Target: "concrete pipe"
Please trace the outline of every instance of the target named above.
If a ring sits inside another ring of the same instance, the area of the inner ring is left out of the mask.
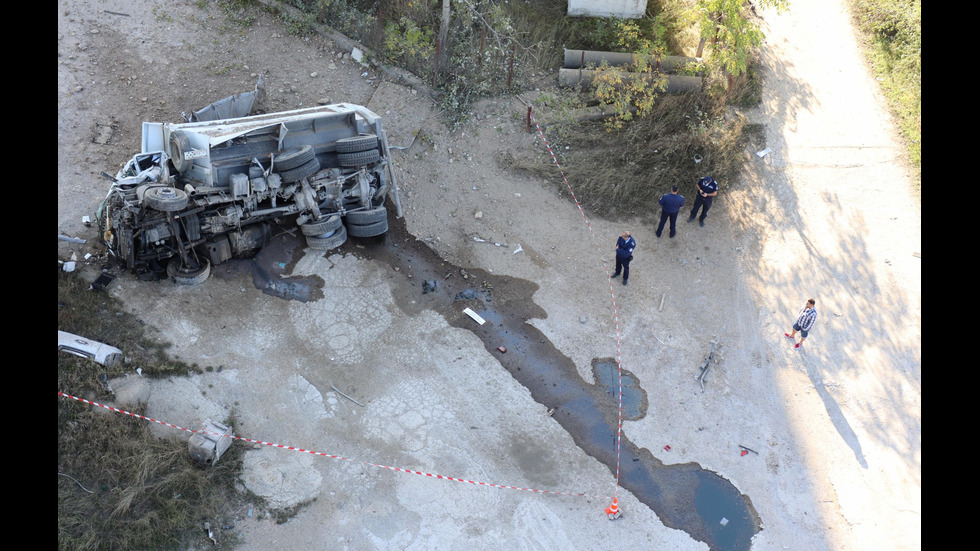
[[[626,66],[634,64],[636,58],[648,58],[651,66],[657,67],[656,59],[651,56],[641,56],[630,53],[591,51],[564,49],[564,68],[575,69],[600,65],[604,61],[611,66]],[[702,58],[677,56],[660,56],[659,72],[668,73],[679,71],[689,64],[702,62]]]
[[[591,85],[596,71],[588,69],[571,69],[561,68],[559,72],[559,86],[566,87],[582,86],[587,87]],[[669,94],[693,91],[700,91],[702,87],[702,77],[677,75],[660,75],[668,80],[667,88],[663,92]],[[644,73],[624,73],[623,77],[627,82],[637,78],[649,79],[651,75]]]

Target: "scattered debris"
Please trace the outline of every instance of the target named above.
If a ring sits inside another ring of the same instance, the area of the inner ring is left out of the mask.
[[[471,309],[467,307],[462,311],[466,314],[479,324],[482,325],[486,322],[484,319]]]
[[[330,384],[330,387],[336,392],[349,400],[362,407],[366,407],[365,406],[337,389],[334,385]]]
[[[755,455],[759,455],[757,451],[751,449],[741,445],[739,445],[740,449],[741,447],[743,451],[742,455],[745,455],[745,452],[751,452],[757,454]]]
[[[75,243],[82,244],[86,243],[86,240],[81,238],[76,238],[64,235],[59,235],[58,238],[59,240],[64,241],[71,243]]]
[[[109,272],[102,272],[95,280],[90,287],[97,290],[103,291],[115,280],[116,276]]]
[[[82,217],[82,223],[87,227],[89,227],[91,225],[91,221],[90,217],[86,215]]]
[[[62,270],[65,272],[71,273],[75,270],[76,264],[74,261],[67,261],[63,263]]]
[[[498,346],[497,349],[499,351],[502,353],[506,353],[507,352],[507,348],[503,346]]]
[[[58,335],[59,339],[58,350],[62,351],[85,358],[91,359],[105,366],[110,367],[114,365],[121,360],[123,356],[121,350],[117,348],[97,341],[86,339],[80,336],[59,330]]]
[[[556,411],[557,408],[556,407],[551,407],[547,412],[548,417],[553,416]]]
[[[518,244],[517,248],[514,250],[512,254],[516,254],[523,251],[521,244]]]
[[[765,157],[767,154],[771,152],[771,149],[767,147],[767,148],[757,152],[756,155],[761,158]]]
[[[203,428],[193,434],[188,441],[189,453],[194,460],[204,464],[213,466],[224,452],[230,447],[233,441],[231,427],[215,422],[209,418],[204,421]]]
[[[204,527],[208,535],[209,539],[216,545],[218,545],[217,541],[214,537],[214,535],[210,527],[210,522],[205,521]]]
[[[672,448],[668,445],[665,445],[663,449],[665,450],[663,451],[668,451],[668,453],[671,449]]]
[[[728,519],[724,517],[723,517],[720,522],[721,525],[723,526],[727,525],[728,521]]]
[[[658,310],[658,311],[662,311],[665,299],[665,293],[663,293],[662,296]]]
[[[333,390],[333,391],[347,399],[362,407],[365,405],[361,403],[340,391],[336,387],[331,384],[330,386]]]
[[[704,393],[704,379],[712,361],[715,353],[715,349],[717,344],[717,340],[713,340],[710,344],[709,352],[704,361],[700,371],[696,378],[699,382],[701,386],[701,392]]]
[[[107,392],[114,395],[114,392],[111,386],[105,373],[100,373],[98,377],[99,380]]]

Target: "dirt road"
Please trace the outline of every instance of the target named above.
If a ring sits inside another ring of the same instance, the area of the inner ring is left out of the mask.
[[[839,3],[800,0],[787,15],[766,14],[764,105],[747,116],[766,125],[768,156],[754,156],[741,179],[728,183],[703,227],[681,221],[677,239],[655,238],[653,217],[616,224],[577,210],[568,197],[543,182],[510,173],[495,162],[502,152],[541,148],[540,139],[523,128],[521,99],[503,98],[477,105],[470,125],[449,133],[430,99],[355,63],[328,39],[289,36],[274,17],[254,9],[255,23],[244,30],[215,8],[188,2],[84,1],[59,4],[59,232],[90,239],[84,246],[59,241],[59,258],[99,249],[80,217],[91,214],[108,187],[98,172],[112,172],[138,148],[141,120],[167,120],[254,85],[256,72],[266,75],[270,111],[299,107],[327,99],[365,104],[383,117],[395,151],[406,232],[382,242],[352,240],[335,254],[321,255],[283,241],[269,260],[281,282],[306,277],[322,282],[323,299],[290,302],[263,292],[243,263],[217,269],[207,283],[193,289],[121,276],[109,290],[168,342],[181,360],[215,368],[206,374],[155,382],[133,376],[112,383],[122,404],[144,401],[149,415],[184,427],[235,413],[236,434],[338,456],[333,458],[266,447],[247,452],[243,486],[277,507],[303,506],[283,526],[248,511],[222,537],[251,549],[291,546],[350,549],[560,548],[701,549],[735,549],[724,512],[691,508],[688,515],[711,525],[710,537],[673,527],[635,495],[615,485],[614,470],[587,452],[559,421],[576,404],[540,402],[516,377],[509,364],[449,299],[450,284],[482,291],[484,281],[510,290],[481,305],[486,316],[511,324],[521,311],[544,345],[569,361],[582,385],[597,383],[595,360],[618,360],[644,391],[645,415],[623,423],[623,436],[668,469],[698,469],[724,480],[748,499],[762,524],[751,549],[918,549],[921,503],[920,336],[919,215],[891,128]],[[806,297],[816,297],[820,318],[802,352],[792,350],[783,336]],[[609,279],[615,237],[628,227],[638,242],[629,288]],[[712,368],[703,394],[694,378],[713,337],[721,342],[722,360]],[[423,262],[418,256],[379,253],[424,244],[443,259]],[[444,481],[384,467],[424,472],[525,490]],[[602,512],[616,493],[625,512],[624,520],[610,523]],[[442,294],[423,294],[422,281],[439,276]],[[496,309],[516,296],[526,308]],[[93,280],[100,263],[82,268]],[[740,445],[759,451],[742,457]],[[681,191],[693,198],[693,181]]]

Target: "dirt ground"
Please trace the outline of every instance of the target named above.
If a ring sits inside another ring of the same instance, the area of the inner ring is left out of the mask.
[[[679,218],[677,238],[655,237],[658,212],[623,224],[582,211],[555,185],[511,173],[496,162],[504,151],[543,150],[540,138],[524,130],[523,114],[534,91],[481,102],[465,126],[451,133],[426,95],[351,61],[348,50],[323,37],[301,38],[287,33],[274,17],[251,8],[256,23],[244,29],[212,5],[183,0],[134,4],[117,0],[58,2],[59,234],[87,239],[84,245],[59,240],[59,259],[102,253],[94,228],[83,226],[109,188],[99,172],[113,173],[138,150],[142,121],[170,121],[225,96],[250,90],[264,74],[268,112],[339,101],[366,105],[384,118],[393,152],[406,230],[453,266],[529,281],[542,315],[527,320],[592,383],[592,360],[618,357],[646,392],[647,415],[623,425],[623,434],[667,465],[694,463],[725,478],[750,500],[762,523],[751,549],[919,549],[921,533],[921,216],[885,106],[860,56],[841,2],[795,1],[789,14],[764,13],[764,102],[745,116],[765,126],[766,143],[752,148],[746,170],[719,195],[703,228]],[[235,413],[237,435],[337,456],[342,459],[261,446],[247,453],[243,486],[277,507],[302,507],[283,525],[243,510],[235,527],[219,534],[249,550],[288,545],[345,549],[559,548],[706,549],[709,545],[665,524],[630,492],[617,490],[625,520],[610,523],[602,512],[617,489],[609,468],[583,451],[561,427],[474,334],[431,308],[411,264],[393,266],[371,258],[369,244],[352,243],[327,256],[300,249],[285,257],[283,276],[322,279],[325,298],[302,303],[264,294],[244,271],[218,270],[199,288],[142,282],[122,273],[110,289],[186,362],[217,368],[202,375],[152,382],[135,374],[114,382],[119,405],[146,402],[149,416],[186,427]],[[638,240],[628,288],[610,279],[615,239],[626,228]],[[809,297],[815,297],[820,318],[802,351],[782,336]],[[503,485],[589,495],[583,497],[474,486],[386,469],[381,465]],[[723,351],[702,392],[693,377],[714,338]],[[104,261],[81,262],[83,276],[94,279]],[[693,200],[693,182],[680,182],[683,194]],[[740,445],[759,451],[742,457]]]

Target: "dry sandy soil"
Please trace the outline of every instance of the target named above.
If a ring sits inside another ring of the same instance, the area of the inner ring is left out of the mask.
[[[510,173],[495,162],[502,151],[544,151],[539,137],[524,131],[524,103],[534,92],[478,104],[469,125],[450,133],[426,94],[384,78],[378,69],[353,63],[345,48],[326,38],[288,35],[273,16],[250,8],[257,22],[243,30],[214,6],[185,1],[80,0],[58,3],[59,234],[85,238],[83,245],[59,241],[59,259],[101,252],[94,229],[82,225],[108,189],[99,172],[114,173],[138,148],[142,121],[172,121],[221,97],[250,90],[261,73],[268,89],[267,112],[338,100],[365,105],[384,117],[394,155],[406,230],[455,269],[523,282],[538,310],[526,320],[592,384],[592,360],[617,357],[645,391],[646,415],[623,424],[623,435],[667,465],[693,464],[722,476],[749,499],[762,525],[751,549],[919,549],[921,532],[921,392],[920,211],[881,99],[860,58],[846,12],[838,1],[797,0],[788,14],[765,13],[763,105],[744,115],[766,127],[766,157],[747,150],[748,166],[736,181],[727,182],[703,228],[680,220],[676,239],[654,237],[657,213],[622,224],[583,212],[552,184]],[[234,413],[237,435],[345,457],[341,459],[262,446],[246,453],[243,485],[275,507],[303,506],[282,526],[247,510],[220,538],[251,550],[283,546],[348,549],[707,549],[708,543],[672,527],[617,483],[609,468],[582,450],[558,422],[563,404],[541,404],[516,380],[458,311],[427,304],[417,266],[372,258],[372,244],[351,242],[328,256],[299,249],[286,256],[281,276],[321,280],[324,297],[301,304],[261,292],[245,270],[218,270],[199,288],[142,282],[122,273],[109,291],[169,343],[180,360],[222,369],[158,382],[132,375],[113,383],[121,407],[142,401],[156,419],[189,427]],[[615,239],[626,228],[638,241],[629,287],[609,279]],[[819,319],[802,352],[782,337],[807,297],[816,297]],[[379,468],[378,464],[509,486],[588,495],[583,497],[476,486]],[[721,341],[721,361],[713,365],[703,394],[694,377],[713,337]],[[615,493],[626,514],[623,521],[609,523],[602,511]],[[82,276],[94,279],[103,261],[82,264]],[[682,182],[682,193],[693,198],[693,182]],[[742,457],[740,444],[759,452]]]

